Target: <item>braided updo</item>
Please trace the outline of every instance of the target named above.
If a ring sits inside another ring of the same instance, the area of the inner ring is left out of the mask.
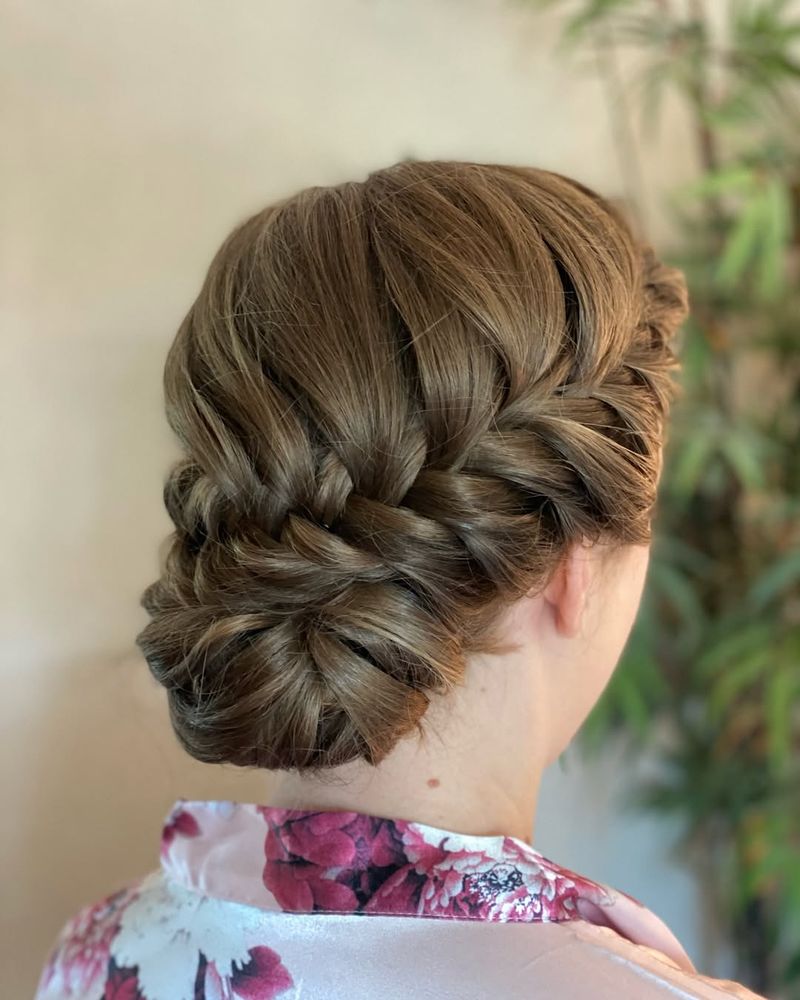
[[[137,640],[156,678],[168,689],[172,721],[183,746],[199,760],[314,772],[361,758],[375,765],[419,725],[433,692],[445,693],[461,681],[467,653],[498,649],[493,627],[503,606],[546,581],[571,542],[602,537],[625,544],[647,542],[675,361],[669,340],[687,311],[683,279],[636,244],[621,217],[594,193],[561,175],[534,169],[456,162],[403,162],[359,182],[305,190],[243,222],[224,242],[170,350],[164,372],[168,417],[186,452],[165,483],[165,504],[176,527],[161,577],[142,596],[151,620]]]

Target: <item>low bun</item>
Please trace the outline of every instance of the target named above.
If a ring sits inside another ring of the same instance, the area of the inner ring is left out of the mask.
[[[646,541],[675,362],[669,341],[687,309],[682,277],[636,245],[624,224],[596,195],[555,174],[524,168],[436,162],[400,164],[358,183],[306,190],[243,223],[223,244],[169,352],[165,372],[166,413],[185,451],[165,484],[164,501],[175,528],[160,577],[142,596],[150,620],[137,639],[156,679],[168,690],[172,723],[184,748],[199,760],[275,769],[320,770],[360,759],[377,765],[406,734],[419,730],[432,693],[445,694],[461,682],[468,653],[499,648],[493,627],[507,602],[544,583],[568,544],[583,537]]]
[[[288,513],[280,537],[238,538],[217,554],[213,567],[197,559],[192,603],[162,580],[148,590],[143,601],[153,620],[139,640],[156,678],[169,689],[172,720],[183,746],[198,760],[273,768],[312,768],[346,762],[356,755],[377,763],[400,737],[419,722],[428,704],[426,692],[447,691],[458,679],[461,652],[452,632],[377,555],[354,547],[298,514]]]

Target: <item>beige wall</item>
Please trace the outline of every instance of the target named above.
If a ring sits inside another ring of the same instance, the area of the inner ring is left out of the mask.
[[[1,997],[27,997],[56,930],[77,906],[154,866],[160,819],[175,796],[262,797],[263,778],[193,765],[174,746],[160,699],[134,649],[133,638],[144,621],[137,598],[156,571],[157,544],[168,530],[159,488],[173,449],[161,414],[160,375],[165,350],[219,240],[242,215],[299,186],[340,180],[409,155],[531,162],[570,172],[610,194],[622,193],[602,93],[595,83],[552,55],[552,18],[534,17],[520,3],[480,0],[146,0],[2,0],[0,33],[2,92],[2,519],[1,851],[2,865]],[[646,159],[653,186],[688,169],[684,138],[677,124]]]

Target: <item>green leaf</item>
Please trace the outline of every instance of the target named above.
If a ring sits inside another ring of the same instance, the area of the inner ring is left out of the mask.
[[[766,691],[765,706],[768,725],[767,729],[768,751],[771,764],[777,770],[781,770],[791,755],[792,743],[791,721],[795,698],[798,690],[797,675],[798,663],[782,663],[768,680]]]
[[[667,487],[676,498],[687,499],[696,493],[711,458],[717,447],[717,439],[716,428],[707,425],[699,424],[694,428],[693,432],[682,441],[680,449],[675,449],[671,457],[672,463]]]
[[[784,970],[784,982],[788,985],[792,985],[800,980],[800,948],[798,948],[787,964]]]
[[[769,667],[769,650],[766,648],[755,651],[748,655],[732,661],[711,687],[709,695],[709,706],[711,718],[716,722],[725,717],[731,710],[737,698],[765,677]]]
[[[650,587],[678,614],[686,640],[693,641],[697,634],[701,630],[704,616],[701,604],[698,600],[698,594],[692,577],[687,575],[677,567],[663,561],[654,561],[650,569]]]
[[[721,628],[719,636],[715,642],[709,641],[707,648],[697,663],[698,679],[702,682],[708,682],[717,674],[727,672],[729,665],[742,657],[760,653],[768,647],[772,637],[772,625],[767,622],[751,622],[737,629],[729,628]]]
[[[702,178],[695,182],[686,186],[684,190],[689,194],[704,197],[751,193],[756,187],[756,173],[752,167],[742,163],[737,162],[713,172],[706,173]]]
[[[749,600],[754,610],[761,611],[777,597],[794,586],[800,588],[800,550],[793,550],[774,562],[752,585],[749,596]]]
[[[764,217],[764,200],[760,194],[752,197],[738,218],[725,244],[716,272],[716,281],[720,288],[728,290],[732,289],[740,279],[757,252],[760,240]]]
[[[764,472],[757,451],[753,445],[753,441],[741,433],[731,433],[720,441],[720,450],[734,473],[740,482],[745,488],[753,490],[761,489],[765,484]]]
[[[781,290],[785,279],[785,253],[792,234],[792,206],[789,193],[783,180],[779,178],[773,178],[767,185],[763,194],[764,207],[762,240],[761,251],[756,262],[756,285],[762,299],[774,299]]]
[[[603,22],[608,20],[623,9],[634,6],[635,0],[584,0],[583,7],[567,21],[564,31],[564,38],[569,43],[579,42],[591,29],[595,28]]]

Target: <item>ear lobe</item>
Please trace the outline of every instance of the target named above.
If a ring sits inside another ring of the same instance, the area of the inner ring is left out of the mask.
[[[544,596],[552,609],[558,633],[566,638],[573,638],[580,633],[589,584],[588,548],[584,545],[577,543],[571,546],[562,559],[544,591]]]

